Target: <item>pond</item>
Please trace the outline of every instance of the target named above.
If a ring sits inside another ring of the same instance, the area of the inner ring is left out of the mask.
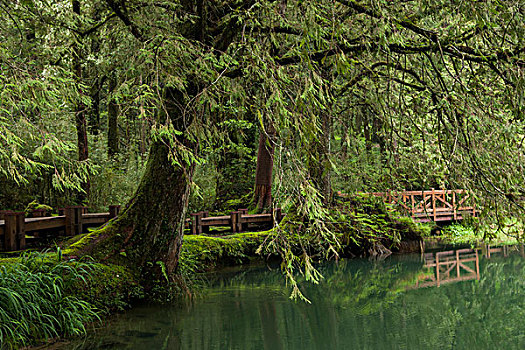
[[[357,259],[325,264],[320,267],[325,279],[318,285],[302,283],[306,295],[312,304],[289,300],[290,293],[279,270],[261,266],[229,270],[210,276],[208,286],[201,297],[187,303],[168,306],[140,306],[112,319],[108,326],[79,341],[66,345],[68,349],[358,349],[525,349],[525,261],[522,247],[516,247],[452,250],[448,252],[431,252],[424,255],[400,255],[381,260]]]

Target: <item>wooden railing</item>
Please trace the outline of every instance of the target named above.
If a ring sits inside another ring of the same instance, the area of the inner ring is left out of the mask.
[[[431,189],[422,191],[400,191],[378,192],[369,193],[367,194],[383,198],[384,202],[391,205],[404,214],[411,216],[417,222],[427,222],[432,221],[436,222],[443,221],[457,221],[462,220],[468,216],[476,217],[476,209],[469,194],[466,190],[448,190],[444,189],[440,190]],[[343,198],[349,195],[339,192],[336,194]]]
[[[86,207],[74,206],[59,210],[59,216],[45,217],[46,213],[42,210],[33,212],[33,218],[25,218],[24,212],[14,212],[6,211],[0,212],[0,242],[3,242],[3,250],[8,251],[26,249],[26,232],[31,239],[39,238],[40,233],[51,230],[64,231],[65,236],[72,236],[84,232],[85,226],[98,226],[118,215],[121,206],[110,206],[107,213],[88,213]],[[462,220],[468,215],[475,216],[477,211],[474,206],[467,205],[470,197],[465,190],[432,190],[426,191],[413,191],[370,193],[370,195],[382,197],[384,201],[411,216],[418,222]],[[207,212],[203,211],[196,213],[190,214],[190,218],[186,220],[185,227],[190,229],[191,234],[198,234],[207,233],[212,226],[229,227],[232,232],[241,232],[247,229],[249,225],[272,225],[280,222],[284,215],[278,207],[273,213],[263,214],[248,214],[247,209],[242,209],[223,216],[209,217]],[[338,192],[339,197],[346,197],[344,193]]]
[[[190,214],[191,218],[186,220],[186,227],[190,229],[191,234],[200,234],[209,232],[210,227],[214,226],[221,227],[229,227],[232,233],[241,232],[247,229],[248,225],[272,225],[281,221],[284,216],[280,208],[276,208],[273,213],[261,214],[248,214],[248,209],[242,209],[232,212],[228,215],[213,217],[209,217],[207,211],[204,211]]]
[[[57,236],[73,236],[85,232],[85,227],[102,225],[119,214],[120,206],[110,206],[109,212],[101,213],[88,213],[86,207],[74,206],[58,210],[60,215],[45,217],[46,213],[37,212],[36,217],[26,218],[24,212],[0,211],[0,238],[1,246],[0,251],[13,251],[25,249],[27,241],[42,238],[41,235],[46,235],[51,231]],[[263,214],[248,214],[247,209],[241,209],[224,216],[210,217],[206,211],[190,214],[190,218],[185,221],[185,228],[189,228],[191,234],[209,233],[211,226],[229,227],[233,233],[245,231],[249,225],[263,225],[270,226],[281,221],[284,216],[278,207],[273,213]]]
[[[101,225],[118,215],[121,206],[110,206],[108,212],[102,213],[87,213],[87,208],[80,206],[73,206],[59,209],[59,216],[41,216],[47,214],[37,211],[36,217],[26,218],[24,212],[2,211],[0,214],[0,242],[3,242],[3,251],[12,251],[25,249],[27,240],[33,240],[41,238],[42,234],[52,231],[63,231],[65,236],[73,236],[82,233],[86,227]]]

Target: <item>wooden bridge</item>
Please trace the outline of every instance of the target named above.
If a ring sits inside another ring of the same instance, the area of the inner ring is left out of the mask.
[[[475,217],[477,213],[475,207],[472,203],[472,199],[467,191],[462,189],[454,190],[448,190],[444,189],[440,190],[430,189],[432,190],[414,191],[396,191],[365,193],[361,192],[357,194],[366,195],[371,195],[381,197],[385,203],[390,205],[395,209],[408,216],[410,216],[417,222],[427,222],[432,221],[436,222],[445,221],[457,221],[462,220],[468,216]],[[349,196],[338,191],[337,195],[344,198]]]

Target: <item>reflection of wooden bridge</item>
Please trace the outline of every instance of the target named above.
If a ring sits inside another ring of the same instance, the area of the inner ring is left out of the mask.
[[[479,260],[482,255],[488,260],[496,254],[502,257],[507,257],[513,252],[517,252],[521,257],[525,258],[525,246],[522,244],[518,246],[507,246],[505,245],[497,247],[484,244],[480,247],[475,249],[463,249],[424,254],[424,266],[427,270],[419,276],[415,286],[409,287],[408,289],[436,286],[440,286],[442,284],[469,280],[480,279],[480,265]]]
[[[471,198],[466,190],[440,190],[430,189],[432,190],[412,191],[395,191],[367,193],[370,195],[382,197],[384,202],[391,205],[405,214],[410,215],[416,222],[443,221],[451,221],[462,220],[468,216],[476,216],[476,211],[475,207],[471,202]],[[349,196],[338,191],[338,196],[343,197]]]
[[[446,251],[434,253],[427,253],[424,255],[425,259],[425,263],[424,267],[428,269],[428,273],[419,277],[415,287],[417,288],[433,286],[439,286],[442,284],[476,279],[480,279],[479,264],[479,257],[477,249],[460,249],[453,251]]]

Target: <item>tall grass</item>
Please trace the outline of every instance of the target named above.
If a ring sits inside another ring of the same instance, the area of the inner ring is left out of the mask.
[[[85,324],[99,319],[99,312],[92,304],[68,293],[73,290],[78,289],[78,285],[87,283],[91,267],[89,263],[55,261],[49,260],[49,255],[38,253],[30,253],[12,262],[0,264],[0,349],[11,349],[26,346],[57,337],[64,336],[80,335],[86,333]]]

